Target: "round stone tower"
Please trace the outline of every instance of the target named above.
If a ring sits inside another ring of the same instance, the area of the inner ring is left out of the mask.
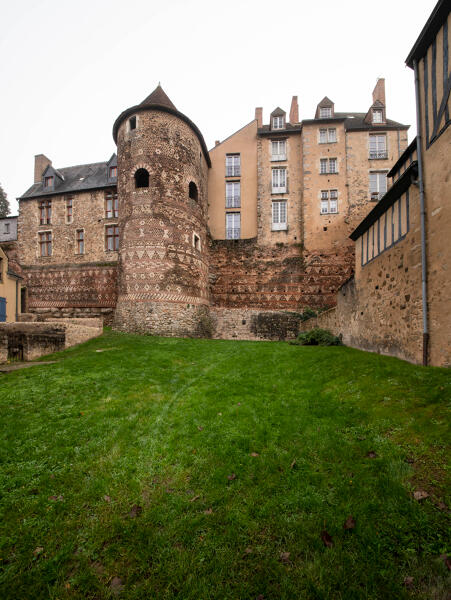
[[[118,297],[114,323],[115,328],[132,332],[144,332],[165,335],[202,335],[209,303],[208,282],[207,214],[207,179],[210,159],[203,137],[196,125],[176,109],[159,85],[154,92],[140,104],[125,110],[117,119],[113,128],[113,136],[117,144],[119,212],[118,216],[119,252]]]

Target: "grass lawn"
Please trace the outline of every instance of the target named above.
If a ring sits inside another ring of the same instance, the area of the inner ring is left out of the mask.
[[[106,332],[104,336],[51,357],[58,363],[0,375],[0,598],[20,600],[92,598],[208,600],[243,599],[405,599],[445,600],[450,586],[449,571],[442,555],[450,551],[447,466],[449,434],[446,408],[451,396],[450,370],[419,367],[394,359],[342,347],[297,347],[285,343],[168,339]],[[430,496],[420,501],[413,499],[414,491],[426,491]]]

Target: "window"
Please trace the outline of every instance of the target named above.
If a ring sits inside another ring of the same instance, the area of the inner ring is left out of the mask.
[[[319,116],[321,118],[331,118],[332,116],[332,108],[330,107],[320,107]]]
[[[136,171],[134,176],[135,180],[135,188],[148,188],[149,186],[149,173],[146,169],[142,168],[141,168]]]
[[[73,196],[71,195],[66,197],[66,223],[68,224],[72,223],[73,219]]]
[[[337,141],[336,134],[336,130],[335,128],[331,128],[327,129],[325,128],[319,130],[319,143],[332,143]]]
[[[106,192],[105,197],[105,218],[118,218],[118,197],[117,192]]]
[[[369,159],[387,159],[387,154],[386,135],[385,134],[381,135],[369,135]]]
[[[271,141],[271,161],[277,161],[286,160],[286,140],[280,140],[276,141]]]
[[[44,188],[49,188],[53,187],[54,176],[49,176],[44,178]]]
[[[240,176],[240,154],[226,154],[226,176],[229,177],[236,176]]]
[[[3,259],[4,258],[0,257],[0,282],[4,281],[3,280]]]
[[[112,166],[110,167],[109,168],[109,178],[117,178],[117,166]]]
[[[287,203],[286,199],[281,201],[276,201],[272,202],[272,230],[274,231],[287,229]]]
[[[198,189],[195,183],[191,181],[189,184],[189,198],[193,199],[197,201],[198,199]]]
[[[287,185],[286,170],[284,167],[279,169],[272,169],[272,193],[286,193],[287,189]]]
[[[84,231],[83,229],[79,229],[76,233],[77,250],[77,254],[84,254]]]
[[[5,223],[5,225],[4,230],[6,234],[9,234],[10,232],[10,225],[9,223]]]
[[[43,257],[52,255],[52,232],[39,232],[39,240],[40,256]]]
[[[338,190],[334,189],[330,190],[321,190],[321,197],[320,214],[338,213]]]
[[[324,158],[320,159],[320,174],[334,174],[338,173],[338,166],[337,159],[335,158]]]
[[[119,248],[119,227],[116,225],[108,225],[105,229],[105,251],[117,251]]]
[[[226,208],[239,208],[241,204],[240,201],[240,181],[235,181],[233,182],[226,182]]]
[[[240,213],[226,213],[226,239],[240,239]]]
[[[284,117],[282,116],[274,116],[272,119],[272,128],[275,129],[283,129],[284,127]]]
[[[43,200],[39,202],[39,211],[40,225],[50,224],[51,222],[51,200],[46,199],[48,200]]]
[[[130,131],[133,130],[135,130],[137,125],[137,121],[136,116],[134,116],[129,119],[129,127]]]
[[[370,196],[371,200],[376,201],[380,200],[387,190],[387,181],[386,172],[370,172]]]
[[[383,121],[383,111],[380,109],[373,109],[372,114],[372,122],[375,123],[382,123]]]
[[[196,250],[200,251],[201,247],[200,242],[200,237],[195,233],[193,233],[193,246]]]

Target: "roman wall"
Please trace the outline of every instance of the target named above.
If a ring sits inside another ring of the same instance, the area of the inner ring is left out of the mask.
[[[122,330],[170,335],[185,335],[195,333],[200,307],[209,304],[207,229],[207,177],[208,167],[198,138],[190,126],[177,116],[156,110],[141,110],[137,116],[137,128],[131,131],[126,118],[118,129],[118,165],[120,248],[118,299],[113,326]],[[135,174],[138,169],[146,169],[149,174],[148,187],[135,187]],[[189,194],[190,181],[197,186],[197,198],[191,198]]]

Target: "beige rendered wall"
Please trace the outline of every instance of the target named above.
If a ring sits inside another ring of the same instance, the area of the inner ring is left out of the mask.
[[[208,197],[209,201],[208,214],[208,223],[213,239],[225,239],[226,212],[241,212],[241,239],[254,238],[257,234],[257,121],[254,120],[209,151],[212,165],[208,177]],[[241,181],[241,209],[226,209],[225,194],[226,190],[226,181]],[[226,154],[241,153],[241,176],[226,178]]]
[[[302,243],[302,145],[300,132],[294,134],[287,131],[286,134],[275,133],[273,137],[265,135],[258,138],[258,204],[257,208],[258,236],[259,245],[273,246],[280,243],[291,244]],[[272,231],[272,201],[287,200],[287,221],[288,229],[281,231]],[[282,194],[272,194],[272,168],[287,168],[287,192]],[[271,141],[286,140],[286,161],[271,161]]]
[[[6,322],[15,322],[16,306],[16,279],[7,275],[8,265],[8,258],[0,246],[1,270],[2,270],[0,280],[0,297],[6,298]]]

